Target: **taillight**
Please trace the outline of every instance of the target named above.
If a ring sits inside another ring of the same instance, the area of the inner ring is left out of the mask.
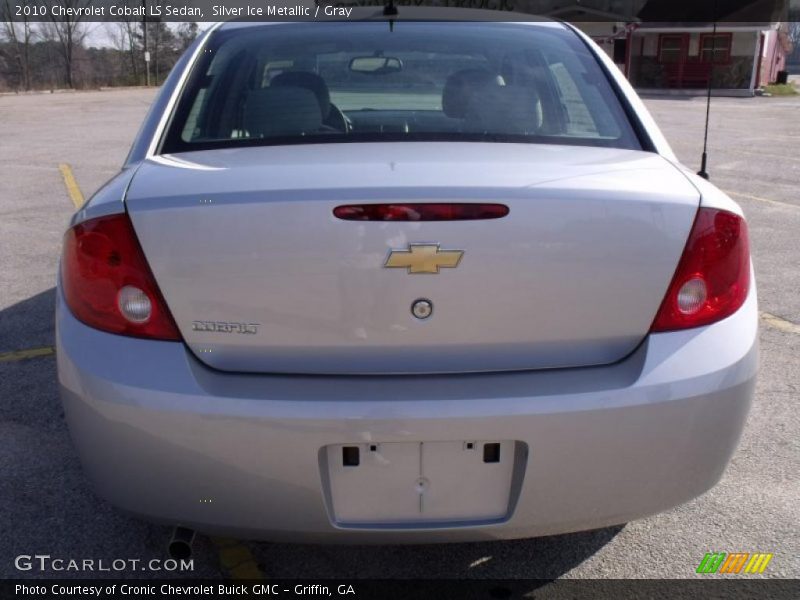
[[[127,213],[93,219],[74,226],[65,234],[62,258],[61,279],[66,302],[75,317],[91,327],[118,334],[164,340],[181,340],[180,335],[147,263]]]
[[[746,223],[740,216],[726,211],[700,207],[675,274],[650,331],[657,332],[684,329],[710,324],[731,315],[742,306],[748,294],[750,281],[749,247]]]

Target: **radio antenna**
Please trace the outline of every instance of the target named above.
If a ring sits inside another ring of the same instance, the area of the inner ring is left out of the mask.
[[[383,15],[389,17],[389,26],[390,32],[393,32],[394,26],[394,19],[390,17],[397,17],[395,16],[399,15],[398,10],[394,4],[394,0],[388,0],[383,9]]]
[[[394,19],[391,17],[395,17],[398,15],[397,8],[394,4],[394,0],[390,0],[385,4],[383,6],[383,17],[389,17],[389,33],[394,32]]]
[[[394,4],[394,0],[390,0],[384,5],[383,16],[394,16],[398,15],[398,10]]]
[[[709,175],[707,171],[707,148],[709,124],[712,83],[715,59],[717,24],[717,4],[718,0],[714,0],[711,55],[707,86],[707,97],[704,136],[703,149],[701,157],[701,166],[697,174],[707,180],[709,179]],[[700,48],[701,56],[703,49]]]

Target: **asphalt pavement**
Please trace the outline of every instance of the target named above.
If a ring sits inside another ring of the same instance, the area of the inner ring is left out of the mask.
[[[748,218],[762,314],[761,333],[762,366],[754,406],[740,445],[720,484],[703,496],[667,512],[620,527],[567,535],[515,541],[419,546],[345,547],[242,542],[197,537],[192,577],[261,573],[267,577],[562,578],[690,578],[706,552],[766,552],[775,554],[763,577],[800,577],[800,319],[800,195],[796,192],[800,175],[800,96],[713,99],[709,145],[711,179],[741,204]],[[67,558],[163,560],[170,529],[128,517],[94,495],[83,475],[67,431],[57,393],[53,353],[53,284],[62,235],[75,208],[64,175],[71,174],[86,197],[118,170],[155,91],[145,89],[0,96],[0,328],[0,572],[0,577],[77,576],[81,573],[19,571],[14,557],[38,553]],[[699,167],[706,104],[702,98],[650,98],[645,101],[681,160],[694,169]],[[95,573],[100,576],[162,577],[166,572],[126,570],[120,573]]]

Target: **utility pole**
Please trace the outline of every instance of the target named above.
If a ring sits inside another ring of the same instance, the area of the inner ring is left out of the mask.
[[[150,87],[150,54],[148,50],[147,39],[147,12],[146,1],[142,0],[143,14],[142,24],[143,28],[143,42],[144,58],[146,69],[146,86]]]

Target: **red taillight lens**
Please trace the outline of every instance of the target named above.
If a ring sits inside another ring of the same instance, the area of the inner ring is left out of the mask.
[[[367,221],[442,221],[495,219],[504,217],[509,213],[509,209],[506,205],[489,203],[399,203],[395,204],[365,204],[337,206],[334,210],[334,216],[344,220]]]
[[[92,327],[117,334],[166,340],[181,340],[180,335],[146,261],[127,213],[93,219],[75,226],[66,233],[64,240],[61,274],[63,290],[67,305],[79,320]]]
[[[657,332],[691,328],[716,322],[730,315],[740,308],[748,295],[750,280],[749,248],[746,223],[741,217],[730,212],[700,207],[676,272],[650,331]]]

